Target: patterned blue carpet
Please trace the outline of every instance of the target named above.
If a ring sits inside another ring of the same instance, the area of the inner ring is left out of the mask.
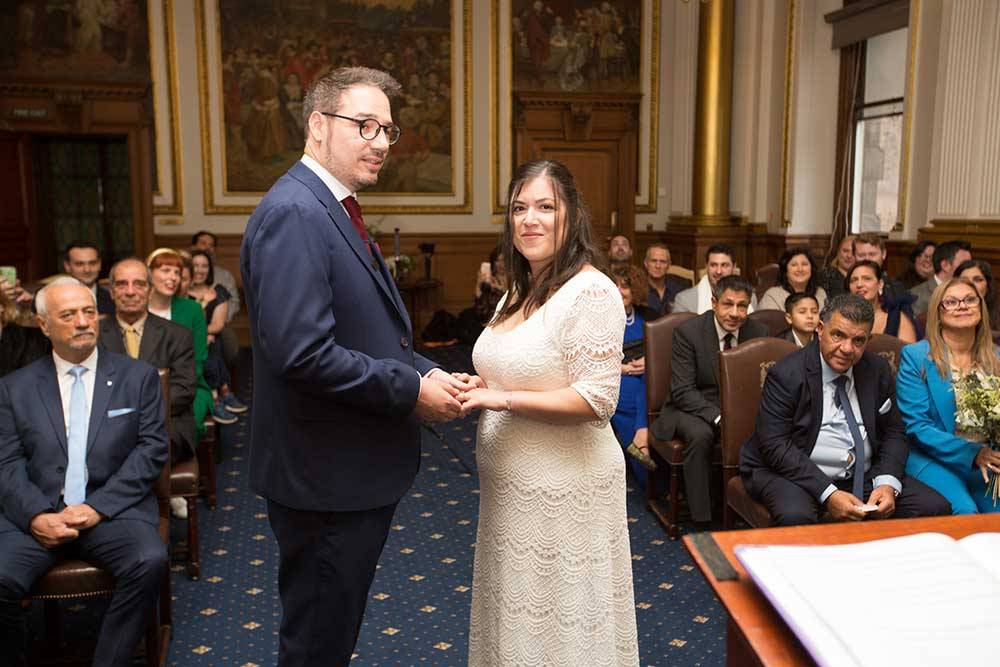
[[[475,416],[459,422],[424,430],[422,467],[413,488],[400,502],[374,583],[353,664],[366,666],[411,665],[465,665],[467,650],[467,635],[478,505],[474,452]],[[218,507],[214,512],[200,505],[202,579],[189,582],[180,563],[174,565],[174,634],[168,663],[179,667],[229,665],[246,667],[275,664],[280,607],[276,594],[277,550],[265,514],[265,502],[247,489],[247,419],[222,429],[223,461],[218,470]],[[670,542],[653,516],[645,510],[641,490],[629,488],[628,504],[641,661],[643,665],[723,665],[725,614],[679,542]],[[451,370],[469,368],[469,348],[457,346],[424,352]],[[248,366],[239,375],[243,399],[250,398]]]

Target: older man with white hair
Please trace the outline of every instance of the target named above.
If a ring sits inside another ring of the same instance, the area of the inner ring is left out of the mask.
[[[25,621],[20,602],[35,580],[62,558],[74,556],[100,566],[114,575],[117,585],[97,639],[94,665],[130,665],[132,652],[143,635],[149,609],[153,608],[168,563],[166,549],[157,532],[158,515],[153,486],[168,456],[163,400],[156,370],[144,362],[97,349],[98,313],[94,292],[72,277],[54,280],[36,295],[39,326],[52,343],[53,353],[0,379],[0,637],[3,664],[24,664]]]

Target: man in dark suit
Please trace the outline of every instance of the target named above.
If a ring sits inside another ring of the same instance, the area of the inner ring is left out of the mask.
[[[249,220],[242,244],[241,269],[250,323],[254,362],[254,403],[268,408],[252,414],[250,470],[252,488],[267,499],[269,519],[280,549],[279,588],[283,609],[278,660],[280,665],[348,665],[360,627],[368,592],[397,502],[413,482],[420,461],[420,419],[443,421],[460,415],[459,392],[473,388],[414,352],[412,324],[379,249],[368,237],[354,192],[377,182],[378,173],[400,131],[392,121],[389,96],[399,93],[399,83],[383,72],[360,67],[337,69],[314,82],[303,103],[306,126],[305,155],[267,193]]]
[[[685,442],[684,476],[689,508],[693,519],[703,529],[712,520],[709,488],[712,454],[718,435],[720,421],[719,376],[718,353],[750,339],[769,336],[770,332],[764,324],[747,319],[753,291],[751,285],[742,277],[730,275],[719,279],[713,288],[712,309],[682,324],[674,330],[671,372],[671,394],[651,428],[656,438],[666,441],[677,437]]]
[[[935,247],[932,260],[935,273],[930,278],[910,289],[910,293],[916,297],[913,307],[914,314],[918,315],[926,313],[931,296],[938,286],[952,277],[956,268],[965,261],[972,259],[972,246],[968,241],[960,240],[952,240],[940,244]]]
[[[67,245],[64,254],[64,271],[69,275],[77,279],[91,290],[95,297],[99,315],[114,315],[114,303],[108,290],[97,282],[102,267],[102,263],[98,247],[90,241],[74,240]]]
[[[895,516],[902,518],[951,514],[950,505],[943,497],[919,481],[903,474],[909,448],[896,401],[894,374],[885,359],[865,350],[874,320],[873,306],[857,295],[843,293],[827,302],[814,341],[775,364],[767,374],[754,432],[741,450],[740,472],[748,493],[767,507],[778,526],[816,523],[822,510],[838,521]]]
[[[74,279],[65,276],[42,289],[37,298],[40,326],[51,341],[54,353],[0,379],[0,650],[1,664],[18,664],[23,660],[24,622],[21,600],[34,581],[63,556],[88,560],[109,571],[116,578],[115,591],[97,639],[94,665],[127,666],[138,641],[143,637],[149,610],[154,606],[167,565],[167,551],[159,536],[157,504],[152,489],[167,458],[168,447],[159,379],[153,366],[97,349],[97,308],[92,292]]]
[[[183,454],[196,451],[197,439],[193,407],[193,401],[197,382],[192,333],[188,328],[150,313],[147,309],[151,281],[147,267],[139,258],[125,258],[116,263],[109,272],[110,287],[115,306],[115,316],[102,319],[99,329],[99,343],[103,349],[142,360],[157,368],[170,369],[171,436],[174,451]]]
[[[669,250],[663,243],[653,243],[646,251],[643,263],[648,281],[647,301],[645,305],[658,317],[671,312],[673,302],[676,295],[682,291],[691,287],[691,282],[668,273],[671,263],[671,258]]]

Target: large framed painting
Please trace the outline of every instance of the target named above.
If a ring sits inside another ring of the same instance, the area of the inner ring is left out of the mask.
[[[178,93],[176,46],[173,31],[174,21],[173,0],[163,0],[149,5],[149,67],[151,76],[154,118],[153,213],[157,215],[181,215],[183,211],[180,140],[180,128],[177,115]]]
[[[378,185],[361,194],[366,213],[471,213],[471,0],[196,0],[198,37],[205,212],[211,214],[249,213],[269,187],[301,156],[304,140],[303,97],[312,81],[338,66],[362,65],[391,72],[403,86],[402,95],[393,102],[394,121],[404,130],[383,168]]]
[[[660,50],[660,0],[493,0],[494,51],[491,65],[493,72],[493,133],[498,152],[493,168],[494,211],[500,214],[504,209],[505,186],[512,172],[512,102],[517,92],[550,92],[574,95],[621,93],[641,93],[636,213],[656,212],[656,186],[658,151],[659,54]]]
[[[147,11],[146,0],[53,2],[21,0],[0,3],[0,76],[3,80],[144,83],[150,80]]]

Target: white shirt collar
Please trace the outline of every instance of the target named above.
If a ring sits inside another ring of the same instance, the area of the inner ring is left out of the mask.
[[[96,346],[91,354],[85,360],[78,364],[73,363],[62,358],[53,350],[52,355],[54,360],[57,376],[58,377],[69,373],[70,369],[77,365],[85,367],[92,375],[96,374],[98,351]]]
[[[302,155],[301,162],[319,177],[339,202],[349,196],[354,196],[354,194],[317,161],[306,153]]]
[[[119,327],[123,332],[130,328],[135,328],[137,334],[141,337],[143,333],[144,327],[148,317],[148,309],[141,317],[141,318],[132,324],[125,323],[121,318],[116,316],[116,321]]]
[[[820,358],[822,371],[823,383],[825,384],[833,382],[842,373],[839,373],[830,367],[825,360],[820,352]],[[848,387],[853,385],[853,366],[842,374],[847,376],[849,380]]]
[[[932,276],[935,282],[936,286],[937,286],[941,285],[943,281],[942,280],[938,278],[937,274],[936,273]]]
[[[715,326],[719,342],[721,343],[727,334],[731,334],[733,337],[733,345],[738,345],[739,331],[733,332],[729,332],[722,327],[715,316],[714,311],[712,318]]]

